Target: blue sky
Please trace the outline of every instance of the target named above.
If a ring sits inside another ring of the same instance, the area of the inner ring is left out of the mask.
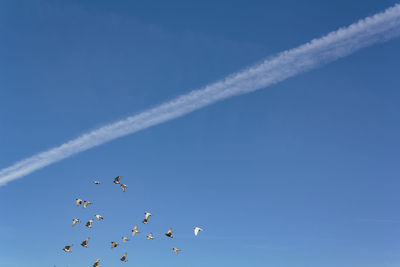
[[[400,38],[362,50],[348,57],[263,90],[224,101],[175,120],[111,142],[50,166],[0,188],[0,266],[89,266],[100,256],[105,267],[120,264],[119,259],[126,250],[129,262],[124,265],[172,266],[399,266],[400,228],[398,181],[400,94],[398,90],[399,78]],[[89,130],[136,113],[214,81],[283,50],[294,47],[391,6],[395,1],[363,1],[362,5],[339,1],[288,1],[264,2],[227,1],[192,3],[185,1],[152,2],[147,5],[121,1],[117,4],[109,1],[1,1],[0,86],[0,168],[6,167],[21,159],[64,142]],[[145,210],[154,213],[149,226],[140,225],[142,234],[128,245],[111,250],[108,243],[128,234],[133,225],[141,222]],[[97,212],[106,218],[89,230],[80,225],[72,229],[70,224],[73,216],[85,220]],[[74,206],[76,196],[91,200],[95,203],[85,211]],[[111,181],[118,174],[130,187],[124,195]],[[171,226],[176,230],[176,240],[167,240],[160,236]],[[206,230],[195,239],[192,235],[193,225],[201,226]],[[66,255],[60,248],[74,242],[73,253]],[[90,235],[89,249],[80,248],[79,243]],[[158,238],[152,242],[143,239],[151,230]],[[182,248],[179,257],[172,253],[172,246]],[[90,183],[95,178],[104,183],[97,187]]]

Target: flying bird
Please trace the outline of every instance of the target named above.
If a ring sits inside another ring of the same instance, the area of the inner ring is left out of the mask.
[[[151,215],[152,217],[152,214],[148,212],[144,213],[145,215],[145,217],[143,221],[141,221],[145,224],[148,224],[148,220]]]
[[[98,259],[94,262],[93,267],[99,267],[99,265],[100,259]]]
[[[127,258],[126,260],[127,256],[127,254],[126,251],[120,260],[124,262],[127,262]]]
[[[71,252],[70,249],[73,245],[71,244],[72,245],[67,245],[61,250],[64,250],[66,252]]]
[[[130,240],[131,239],[129,239],[126,237],[122,237],[123,244],[124,243],[125,243]]]
[[[138,231],[138,227],[136,224],[132,230],[132,236],[135,236],[137,233],[141,233]]]
[[[194,227],[193,230],[194,228],[194,232],[195,236],[197,236],[199,231],[203,231],[204,230],[198,227]]]
[[[121,176],[116,176],[118,177],[115,177],[113,182],[116,184],[120,184],[120,182]]]
[[[166,236],[172,238],[174,237],[172,233],[172,228],[170,228],[167,233],[165,233]]]
[[[149,233],[146,238],[146,240],[153,240],[154,238],[152,233]]]
[[[180,250],[181,249],[179,249],[175,247],[174,246],[173,251],[177,254],[178,254]]]
[[[72,220],[72,226],[75,226],[76,223],[80,222],[80,220],[75,218],[73,219]]]
[[[81,246],[85,247],[86,249],[87,247],[88,242],[90,238],[89,236],[88,238],[84,240],[81,244]]]
[[[111,248],[114,248],[118,246],[119,244],[117,242],[113,242],[112,240],[111,244]]]
[[[104,219],[103,218],[101,215],[97,214],[95,215],[94,215],[99,221]]]
[[[125,191],[128,186],[125,184],[121,184],[120,186],[123,192],[125,192]]]
[[[82,200],[78,198],[76,198],[76,206],[80,206],[78,205],[82,204],[83,200]]]
[[[85,200],[83,206],[85,208],[87,208],[88,205],[92,204],[92,202],[88,201]]]
[[[102,183],[99,181],[93,181],[94,185],[95,183],[97,185]]]
[[[92,219],[90,219],[85,225],[86,227],[91,228],[92,228],[92,224],[94,220]]]

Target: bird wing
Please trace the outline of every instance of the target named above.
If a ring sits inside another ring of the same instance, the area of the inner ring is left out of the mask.
[[[127,256],[127,253],[124,253],[124,254],[120,260],[123,261],[125,261]]]

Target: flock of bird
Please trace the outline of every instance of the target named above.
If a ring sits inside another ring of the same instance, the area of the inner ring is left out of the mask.
[[[76,206],[79,206],[83,204],[83,208],[87,209],[86,208],[93,203],[89,201],[76,198]],[[121,176],[114,177],[114,184],[120,185],[122,191],[125,192],[128,187],[127,185],[120,182]],[[149,224],[149,218],[153,215],[149,212],[144,212],[145,216],[142,222],[144,224]],[[164,235],[169,238],[174,238],[173,231],[171,227]],[[132,237],[139,233],[138,229],[138,225],[136,224],[131,231]],[[74,244],[70,244],[65,246],[62,250],[66,252],[72,252],[71,249]],[[194,235],[197,236],[199,232],[204,230],[202,228],[195,226],[197,227],[193,227]],[[87,248],[90,237],[88,237],[80,244],[82,247]],[[91,228],[94,221],[94,219],[91,219],[85,223],[85,227]],[[74,227],[77,223],[81,222],[77,217],[72,220],[72,227]],[[146,240],[152,240],[155,238],[151,232],[146,236]],[[127,262],[127,254],[126,251],[120,259],[123,262]],[[99,264],[101,260],[100,258],[93,263],[92,267],[100,267]],[[99,221],[105,219],[100,215],[95,213],[94,217]],[[114,248],[120,245],[116,242],[112,241],[111,244],[111,248]],[[177,254],[179,253],[180,249],[173,246],[172,250]],[[126,237],[122,237],[122,242],[125,243],[130,240]],[[102,183],[99,181],[93,181],[93,183],[98,185]]]

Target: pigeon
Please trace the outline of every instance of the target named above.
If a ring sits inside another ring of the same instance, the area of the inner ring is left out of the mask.
[[[148,212],[146,212],[145,215],[145,217],[143,221],[141,221],[145,224],[148,224],[148,220],[151,215],[152,217],[152,214]]]
[[[127,258],[127,254],[126,251],[120,260],[124,262],[127,262],[126,256]]]
[[[100,259],[97,259],[93,265],[93,267],[99,267],[99,265]]]
[[[174,246],[173,251],[177,254],[178,254],[180,250],[181,249],[179,249],[175,247]]]
[[[92,228],[93,219],[90,219],[85,225],[86,227],[91,228]]]
[[[76,198],[76,206],[80,206],[78,205],[82,204],[83,200],[82,200],[78,198]]]
[[[99,181],[93,181],[94,185],[95,183],[97,185],[102,183]]]
[[[194,228],[194,232],[195,236],[197,236],[199,231],[203,231],[204,230],[198,227],[194,227],[193,230]]]
[[[114,248],[118,246],[119,244],[115,242],[112,241],[111,244],[111,248]]]
[[[175,237],[172,235],[172,228],[170,228],[167,233],[165,233],[166,236],[171,238]]]
[[[99,221],[104,219],[103,218],[101,215],[97,214],[95,215],[94,215]]]
[[[90,238],[89,236],[88,238],[84,240],[81,244],[81,246],[85,247],[86,249],[87,247],[88,242]]]
[[[126,237],[122,237],[123,244],[124,243],[125,243],[130,240],[131,239],[129,239]]]
[[[146,238],[146,240],[153,240],[154,238],[152,233],[149,233]]]
[[[120,180],[121,176],[116,176],[118,177],[115,177],[113,182],[116,184],[120,184]]]
[[[88,205],[93,203],[89,201],[87,201],[85,199],[83,207],[86,208],[87,208]]]
[[[123,192],[125,192],[125,191],[128,186],[125,184],[121,184],[120,186]]]
[[[132,230],[132,236],[135,236],[137,233],[141,233],[138,231],[138,227],[136,224]]]
[[[76,223],[80,222],[80,220],[75,218],[76,219],[72,219],[72,226],[75,226]]]
[[[66,252],[71,252],[70,249],[73,245],[71,244],[72,245],[67,245],[61,250],[64,250]]]

